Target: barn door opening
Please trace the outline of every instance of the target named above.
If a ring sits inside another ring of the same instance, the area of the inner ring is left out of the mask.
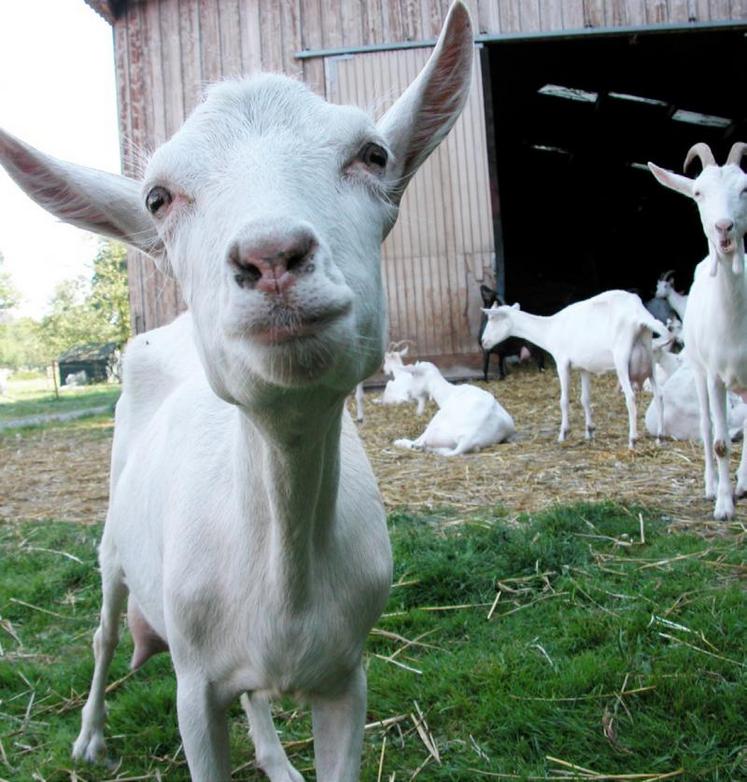
[[[677,287],[689,289],[694,266],[707,250],[695,207],[657,184],[645,166],[648,160],[680,172],[688,147],[701,140],[710,144],[718,160],[723,160],[733,141],[747,141],[747,81],[745,28],[723,30],[662,32],[486,44],[485,67],[488,71],[493,122],[487,136],[495,145],[494,179],[500,199],[507,297],[532,311],[548,314],[567,304],[610,288],[636,289],[644,299],[652,296],[658,273],[674,268]]]

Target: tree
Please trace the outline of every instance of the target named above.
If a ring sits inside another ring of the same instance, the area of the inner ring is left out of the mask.
[[[93,276],[91,282],[91,291],[87,303],[97,313],[100,326],[108,336],[101,341],[113,341],[121,348],[131,336],[131,327],[129,303],[129,293],[127,271],[127,255],[125,246],[115,241],[102,241],[97,254],[93,261]]]
[[[4,270],[4,256],[0,251],[0,323],[8,311],[18,305],[20,301],[20,295],[13,283],[10,273]]]
[[[121,348],[130,336],[130,324],[127,275],[126,251],[123,245],[112,241],[101,241],[97,255],[93,260],[93,274],[89,281],[84,276],[64,281],[58,285],[50,303],[50,312],[42,321],[41,328],[47,342],[56,356],[73,347],[84,344],[114,342]]]

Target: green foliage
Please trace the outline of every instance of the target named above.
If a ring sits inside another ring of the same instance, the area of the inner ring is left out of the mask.
[[[13,282],[10,273],[4,270],[4,256],[0,251],[0,325],[3,320],[3,314],[19,304],[20,300],[20,295]]]
[[[50,304],[50,313],[41,321],[41,332],[51,360],[70,348],[83,344],[114,342],[121,347],[130,336],[129,302],[128,298],[126,252],[124,246],[114,241],[102,241],[97,254],[93,261],[93,273],[90,281],[83,277],[64,281],[58,285]]]
[[[677,778],[713,782],[746,779],[744,714],[746,675],[747,610],[738,578],[745,565],[740,540],[668,533],[662,520],[644,510],[645,543],[639,542],[639,510],[599,504],[568,507],[510,521],[490,513],[463,519],[397,513],[389,518],[397,568],[390,604],[368,643],[368,721],[395,719],[393,726],[367,730],[361,780],[384,779],[408,780],[424,762],[417,780],[471,781],[509,773],[519,779],[556,777],[563,769],[552,757],[619,778],[684,770]],[[0,765],[0,778],[67,782],[74,776],[69,754],[92,669],[89,645],[99,601],[94,547],[100,531],[82,525],[37,522],[0,525],[0,643],[0,736],[10,767]],[[108,745],[111,756],[123,759],[115,773],[79,766],[75,771],[80,782],[113,778],[161,778],[179,782],[188,780],[176,724],[173,676],[167,656],[160,656],[109,693]],[[282,741],[293,742],[288,752],[309,781],[314,779],[307,709],[292,710],[283,702],[276,713]],[[231,734],[235,780],[258,782],[264,777],[252,767],[253,754],[239,710],[234,709]],[[126,674],[131,645],[126,633],[109,678],[113,683]],[[420,708],[441,763],[431,759],[413,720]],[[502,592],[490,622],[486,617],[498,591]]]
[[[23,367],[45,368],[62,353],[70,348],[84,344],[114,342],[121,347],[131,334],[130,326],[126,250],[120,243],[102,240],[92,264],[91,279],[82,276],[62,281],[57,287],[49,305],[49,312],[38,322],[29,318],[2,318],[3,301],[14,302],[12,292],[6,293],[0,255],[0,365],[17,369]]]

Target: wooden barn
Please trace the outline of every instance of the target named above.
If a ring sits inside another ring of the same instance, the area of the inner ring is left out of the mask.
[[[477,34],[473,92],[453,133],[422,169],[405,196],[399,223],[383,247],[383,270],[389,305],[391,339],[413,339],[418,356],[429,356],[443,366],[476,360],[481,283],[492,285],[530,311],[549,312],[569,302],[612,287],[638,289],[644,298],[651,296],[658,272],[674,268],[679,287],[688,287],[693,266],[705,251],[696,214],[681,197],[658,186],[644,166],[648,159],[680,171],[686,150],[696,141],[708,141],[720,159],[735,140],[747,140],[747,0],[468,0]],[[448,0],[85,0],[113,26],[123,171],[135,176],[143,153],[171,136],[200,98],[206,82],[270,69],[299,77],[330,101],[355,103],[380,115],[425,63],[448,6]],[[177,286],[134,253],[129,264],[133,322],[138,332],[169,322],[183,306]]]

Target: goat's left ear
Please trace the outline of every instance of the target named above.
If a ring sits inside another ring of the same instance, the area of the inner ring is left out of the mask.
[[[457,0],[451,7],[432,55],[418,76],[380,120],[378,127],[393,154],[393,159],[387,175],[392,202],[399,203],[407,183],[419,167],[448,133],[464,107],[470,88],[474,45],[472,27],[468,10],[461,0]]]
[[[680,175],[662,168],[653,163],[648,162],[648,167],[657,180],[663,185],[692,198],[693,190],[693,180],[686,176]]]
[[[0,129],[0,162],[17,184],[39,205],[62,220],[89,231],[125,242],[156,258],[164,255],[164,248],[142,201],[139,183],[133,179],[66,162],[47,155]]]

